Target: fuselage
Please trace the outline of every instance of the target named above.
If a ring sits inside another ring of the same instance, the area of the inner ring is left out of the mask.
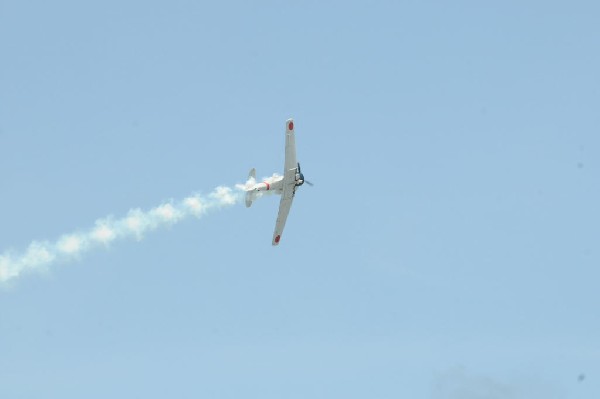
[[[267,182],[267,181],[262,182],[256,184],[247,191],[253,191],[257,192],[262,191],[272,191],[278,194],[281,194],[283,187],[283,182],[284,176],[279,176],[274,178]]]
[[[279,176],[269,179],[269,181],[265,181],[256,184],[248,189],[247,191],[272,191],[277,194],[281,194],[283,190],[283,184],[284,176]],[[304,177],[302,173],[296,173],[295,180],[295,186],[298,187],[304,184]]]

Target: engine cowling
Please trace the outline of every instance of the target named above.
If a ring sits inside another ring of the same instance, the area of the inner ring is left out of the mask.
[[[304,175],[302,173],[298,173],[296,176],[296,186],[300,186],[304,184]]]

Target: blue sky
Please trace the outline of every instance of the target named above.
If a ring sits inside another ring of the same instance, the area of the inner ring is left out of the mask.
[[[24,251],[32,240],[54,240],[64,234],[89,229],[99,217],[123,217],[131,208],[149,209],[167,201],[242,182],[252,166],[264,177],[283,168],[284,121],[295,117],[298,155],[307,178],[316,184],[298,191],[280,247],[270,247],[278,203],[275,197],[261,198],[250,210],[238,205],[147,234],[142,241],[123,240],[65,263],[53,264],[45,273],[24,275],[0,287],[0,398],[202,397],[219,398],[590,398],[600,393],[599,247],[600,101],[599,6],[594,2],[377,2],[368,5],[350,2],[148,2],[4,1],[0,2],[0,185],[0,253]]]

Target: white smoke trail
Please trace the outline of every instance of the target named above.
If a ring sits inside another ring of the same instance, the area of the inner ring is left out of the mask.
[[[237,192],[227,187],[219,186],[206,197],[198,195],[190,196],[178,202],[171,201],[160,205],[148,211],[143,211],[138,208],[130,210],[125,217],[118,219],[107,217],[96,221],[94,227],[83,233],[78,232],[64,235],[54,242],[42,241],[33,241],[24,253],[16,255],[10,251],[0,255],[0,283],[13,279],[26,272],[44,270],[54,263],[65,261],[75,258],[86,252],[96,248],[106,246],[110,243],[117,240],[130,237],[141,240],[145,234],[162,226],[172,225],[188,217],[193,216],[199,218],[212,209],[234,205],[242,198],[242,192]],[[247,185],[235,185],[240,188]]]

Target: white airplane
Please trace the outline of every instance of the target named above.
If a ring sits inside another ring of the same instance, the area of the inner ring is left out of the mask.
[[[245,187],[246,195],[245,199],[246,207],[250,207],[257,196],[259,192],[263,192],[270,191],[281,196],[278,214],[272,241],[272,245],[278,245],[290,210],[295,193],[298,187],[306,183],[312,186],[312,183],[305,180],[301,170],[299,162],[297,162],[296,153],[294,124],[293,119],[286,120],[286,132],[285,151],[284,174],[260,183],[255,183],[256,171],[253,167],[249,174],[249,180],[250,184]]]

